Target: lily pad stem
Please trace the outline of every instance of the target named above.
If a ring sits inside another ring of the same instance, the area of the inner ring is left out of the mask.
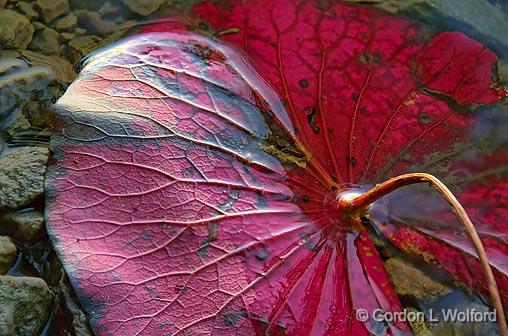
[[[375,201],[395,190],[408,185],[420,183],[427,183],[441,194],[446,200],[452,208],[454,212],[464,226],[472,241],[480,261],[483,271],[488,283],[488,288],[497,316],[499,328],[499,335],[504,336],[508,336],[507,327],[502,303],[497,285],[483,245],[476,229],[463,207],[447,186],[436,177],[427,173],[411,173],[394,177],[382,183],[378,184],[371,189],[360,195],[354,197],[346,201],[348,209],[354,212],[364,210]]]

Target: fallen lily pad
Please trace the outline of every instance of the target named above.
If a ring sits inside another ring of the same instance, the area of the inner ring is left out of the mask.
[[[495,78],[496,56],[477,42],[458,32],[444,32],[427,40],[416,23],[367,7],[319,1],[265,1],[234,2],[225,8],[208,2],[195,8],[188,24],[167,21],[146,27],[144,31],[92,56],[79,76],[56,105],[55,132],[50,143],[54,158],[46,181],[48,230],[97,335],[174,335],[193,334],[236,335],[353,335],[412,333],[407,323],[355,319],[356,309],[395,311],[402,309],[379,256],[366,232],[370,223],[403,250],[449,271],[456,279],[488,295],[484,272],[466,235],[452,224],[456,219],[438,194],[425,187],[404,189],[359,211],[350,212],[338,200],[351,199],[374,184],[407,172],[420,171],[433,173],[448,183],[468,211],[482,239],[504,302],[508,302],[506,226],[506,139],[499,134],[500,111],[485,111],[474,106],[494,104],[506,95]]]

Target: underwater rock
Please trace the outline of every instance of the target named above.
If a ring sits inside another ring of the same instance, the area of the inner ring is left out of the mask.
[[[428,302],[432,301],[437,297],[451,292],[450,288],[431,278],[414,265],[407,261],[398,257],[394,257],[389,259],[385,262],[385,266],[395,290],[398,295],[408,297],[413,297],[418,300],[422,300]]]
[[[45,324],[51,312],[51,308],[54,295],[49,289],[45,281],[39,278],[27,277],[0,276],[0,307],[0,335],[7,336],[32,336],[37,335]]]
[[[34,4],[32,3],[27,2],[23,1],[19,1],[16,5],[19,10],[29,18],[31,19],[35,19],[39,17],[39,13],[34,9]]]
[[[4,275],[13,265],[16,259],[16,247],[9,236],[0,236],[0,275]]]
[[[44,28],[36,31],[32,40],[29,45],[29,49],[48,55],[60,54],[61,49],[61,44],[62,40],[61,36],[57,31],[53,29],[48,27],[44,27]]]
[[[123,3],[132,11],[136,13],[141,15],[146,16],[153,13],[154,12],[166,1],[162,0],[123,0]]]
[[[38,21],[32,21],[32,25],[34,26],[35,30],[39,30],[44,28],[47,26],[43,23]]]
[[[61,34],[63,38],[67,41],[74,39],[76,36],[76,34],[74,33],[62,32]]]
[[[101,16],[101,17],[113,20],[117,23],[125,21],[125,17],[129,15],[129,11],[126,7],[122,6],[121,6],[116,2],[113,3],[109,1],[107,1],[99,8],[98,12]]]
[[[11,113],[4,123],[5,131],[7,138],[11,139],[15,137],[19,133],[29,130],[31,127],[30,121],[19,107]]]
[[[37,198],[42,196],[45,170],[49,152],[48,148],[31,146],[14,148],[0,158],[0,209],[5,208],[15,209],[26,205],[33,201]]]
[[[70,13],[65,16],[64,17],[57,20],[56,19],[55,28],[59,31],[71,31],[76,27],[77,23],[77,18],[75,14],[71,13]]]
[[[38,92],[45,89],[54,77],[54,73],[50,68],[43,66],[35,66],[31,67],[25,62],[17,58],[9,58],[5,57],[0,60],[0,120],[6,117],[17,108],[21,107],[32,100],[32,96]]]
[[[72,32],[77,35],[80,36],[86,34],[86,29],[80,27],[76,27]]]
[[[36,4],[42,16],[45,23],[49,23],[54,19],[60,16],[69,12],[69,5],[68,0],[36,0]]]
[[[26,49],[32,38],[34,32],[34,28],[33,26],[26,17],[14,11],[6,9],[0,9],[0,44],[3,48],[12,49]]]
[[[117,27],[114,23],[104,19],[96,12],[85,10],[75,11],[79,24],[79,26],[85,29],[89,34],[94,35],[104,36],[109,34],[115,31]]]
[[[44,226],[44,216],[42,211],[36,210],[28,210],[30,211],[12,212],[7,214],[0,218],[0,233],[6,234],[16,239],[23,241],[32,241],[42,233]]]

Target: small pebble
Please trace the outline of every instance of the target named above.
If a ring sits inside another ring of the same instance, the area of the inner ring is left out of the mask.
[[[82,35],[86,34],[86,29],[80,27],[76,27],[73,32],[77,35]]]
[[[17,108],[8,116],[4,122],[4,126],[6,135],[8,139],[12,139],[18,134],[25,131],[30,130],[31,126],[30,122],[21,108]]]
[[[32,40],[29,46],[29,49],[35,51],[48,55],[60,54],[61,48],[61,37],[59,33],[55,30],[48,27],[43,28],[43,29],[36,31]]]
[[[43,194],[43,190],[44,178],[49,152],[48,148],[31,146],[13,148],[0,158],[0,209],[5,208],[16,209],[27,205]]]
[[[56,20],[55,27],[57,30],[62,31],[71,31],[76,27],[77,23],[77,17],[73,13],[69,13],[69,14],[60,19]]]
[[[9,67],[15,64],[15,67],[0,74],[0,119],[7,117],[13,111],[18,108],[23,108],[24,105],[29,102],[33,94],[45,89],[55,75],[50,68],[37,66],[29,67],[27,63],[17,58],[11,58],[3,57],[0,63],[0,67]]]
[[[34,8],[33,3],[29,3],[24,1],[21,1],[17,3],[17,5],[18,9],[24,13],[27,17],[31,19],[40,17],[39,16],[39,14]]]
[[[46,323],[51,313],[54,296],[43,279],[31,277],[0,276],[0,317],[0,335],[9,336],[34,336],[39,334]]]
[[[69,12],[69,5],[68,0],[36,0],[36,4],[42,16],[45,23],[49,23],[54,19]]]
[[[105,36],[115,31],[118,27],[114,23],[103,19],[98,13],[86,10],[75,11],[78,20],[79,26],[85,29],[90,35],[94,35]]]
[[[71,40],[75,38],[76,36],[76,34],[74,33],[62,32],[61,35],[65,40]]]
[[[19,211],[7,213],[7,214],[0,218],[0,230],[3,234],[7,234],[16,239],[22,241],[32,241],[38,237],[43,232],[44,226],[44,216],[41,210],[29,210],[27,211]]]
[[[38,30],[46,28],[46,25],[44,23],[37,21],[32,21],[33,27],[34,25],[35,30]]]
[[[146,16],[155,12],[165,1],[163,0],[123,0],[123,3],[133,12],[141,15]]]
[[[102,17],[113,16],[113,15],[118,16],[122,10],[122,8],[116,5],[111,3],[110,1],[106,1],[101,7],[98,11],[98,12]]]
[[[14,11],[6,9],[0,9],[0,45],[2,48],[13,49],[26,49],[32,38],[34,31],[34,27],[26,17]]]
[[[0,275],[4,275],[11,268],[14,263],[16,259],[16,247],[9,236],[0,236]]]

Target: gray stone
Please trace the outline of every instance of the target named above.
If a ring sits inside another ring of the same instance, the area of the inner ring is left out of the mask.
[[[141,15],[146,16],[153,13],[154,12],[166,1],[164,0],[123,0],[123,3],[132,11],[136,13]]]
[[[121,7],[117,6],[117,5],[110,2],[111,1],[106,1],[101,7],[98,11],[99,14],[104,17],[104,16],[108,16],[113,15],[118,16],[118,14],[120,14],[122,10]]]
[[[44,22],[49,23],[54,19],[69,12],[69,5],[68,0],[36,0],[36,4],[43,18]]]
[[[54,73],[50,68],[42,66],[37,66],[29,67],[29,65],[20,59],[3,57],[0,61],[0,119],[6,118],[15,110],[22,107],[31,100],[33,94],[42,90],[46,89],[47,85],[54,79]]]
[[[61,35],[64,39],[68,41],[73,39],[76,38],[76,34],[75,33],[63,32],[62,31]]]
[[[34,30],[33,26],[26,17],[14,11],[5,9],[0,9],[0,49],[4,48],[11,49],[26,49],[32,38]]]
[[[5,208],[15,209],[27,205],[38,197],[42,197],[45,170],[49,152],[48,148],[31,146],[14,148],[0,158],[0,209]]]
[[[11,113],[4,123],[5,131],[6,134],[9,139],[13,139],[16,135],[20,133],[28,130],[31,128],[31,124],[29,120],[21,108],[17,108]]]
[[[115,23],[105,20],[96,12],[85,10],[75,11],[78,20],[79,26],[85,29],[89,34],[94,35],[104,36],[110,34],[117,29],[117,25]]]
[[[35,101],[31,101],[27,107],[26,112],[28,119],[30,123],[33,128],[42,129],[49,127],[49,121],[51,113],[52,113],[51,106],[48,101],[40,101],[42,102]],[[60,94],[56,94],[54,87],[48,87],[48,92],[50,92],[49,96],[60,96]],[[31,136],[37,137],[36,132]]]
[[[8,235],[18,240],[27,241],[32,241],[36,238],[43,232],[44,224],[44,216],[42,212],[38,210],[31,210],[27,211],[10,212],[0,218],[0,232]]]
[[[33,336],[38,335],[51,313],[54,296],[43,279],[31,277],[0,276],[0,307],[0,335],[7,336]]]
[[[5,57],[0,58],[0,118],[2,122],[3,134],[9,142],[18,146],[23,145],[46,144],[48,136],[49,114],[53,104],[63,91],[63,83],[69,83],[74,79],[75,73],[71,64],[67,61],[56,56],[47,56],[24,49],[18,56],[25,59]],[[3,139],[0,139],[1,148]]]
[[[29,45],[29,49],[48,55],[52,55],[59,54],[61,50],[61,43],[62,39],[59,33],[55,30],[48,27],[43,28],[43,29],[36,31],[32,40]]]
[[[0,236],[0,275],[4,275],[12,266],[16,259],[16,247],[13,243],[10,237],[6,236]]]
[[[40,17],[39,16],[39,14],[34,8],[33,3],[29,3],[24,1],[21,1],[16,4],[18,9],[31,19]]]
[[[76,27],[77,23],[77,17],[73,13],[69,13],[69,14],[60,19],[57,20],[55,24],[55,28],[60,31],[71,31]]]

